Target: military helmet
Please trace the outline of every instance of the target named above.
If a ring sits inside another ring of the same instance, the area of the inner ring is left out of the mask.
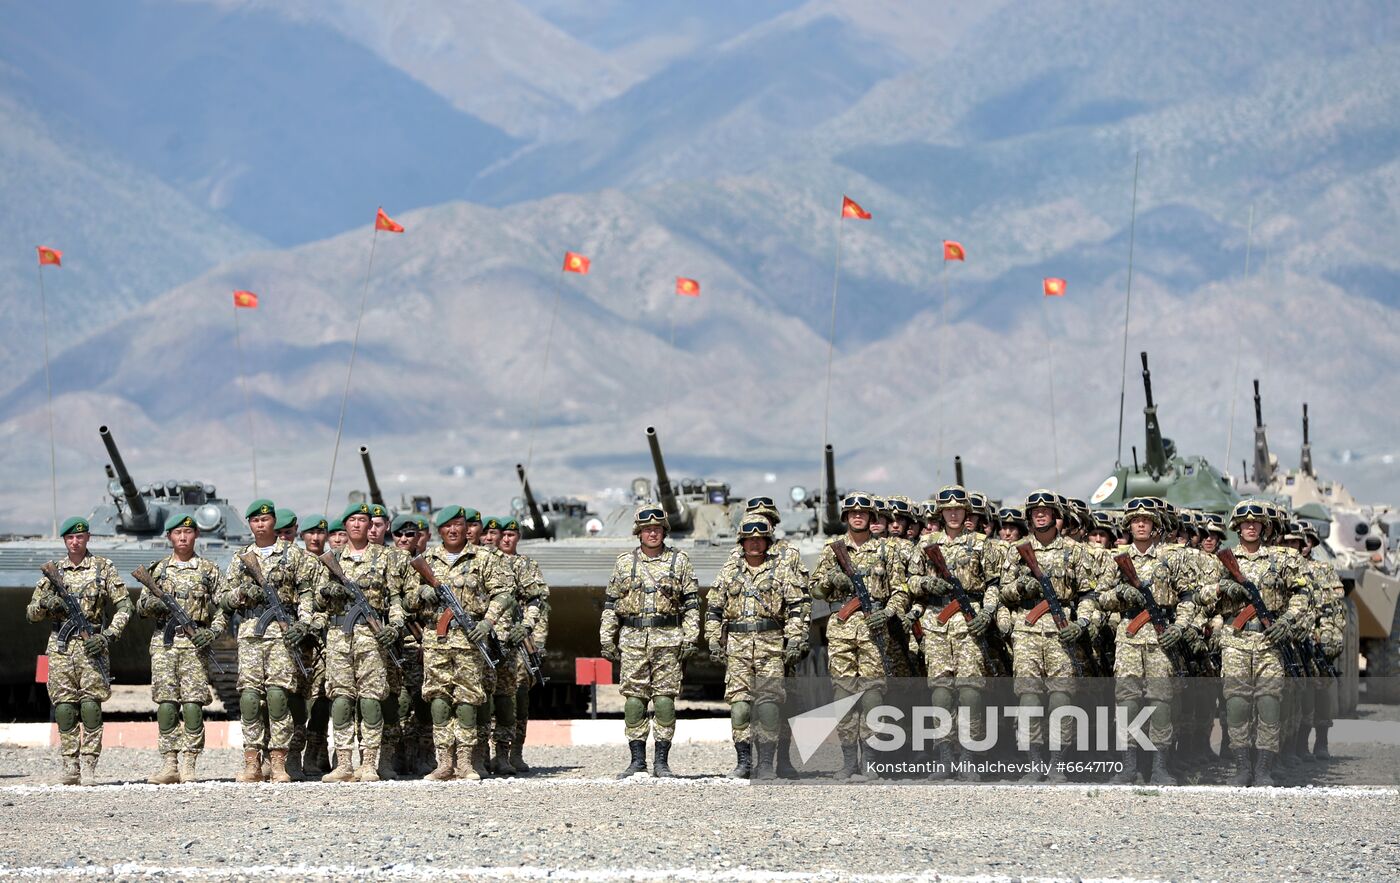
[[[1088,531],[1102,530],[1107,532],[1111,535],[1116,535],[1119,530],[1118,526],[1113,516],[1110,512],[1097,510],[1090,513],[1090,524],[1086,526]]]
[[[1286,542],[1290,541],[1294,541],[1306,544],[1307,539],[1300,522],[1292,521],[1288,523],[1284,534],[1282,536],[1282,540]]]
[[[891,517],[898,517],[913,521],[919,519],[916,507],[912,500],[906,496],[900,495],[891,495],[888,500]]]
[[[1039,507],[1048,507],[1063,517],[1064,510],[1061,496],[1047,489],[1037,489],[1027,496],[1023,509],[1028,520],[1032,509]]]
[[[1158,499],[1151,497],[1134,497],[1126,502],[1124,516],[1124,524],[1126,528],[1134,518],[1145,517],[1149,518],[1154,526],[1159,530],[1163,528],[1163,521],[1162,512],[1158,504]]]
[[[658,525],[669,532],[669,521],[663,508],[655,504],[648,504],[638,508],[634,514],[632,533],[637,536],[642,529],[649,526]]]
[[[1230,528],[1234,529],[1244,522],[1251,521],[1257,522],[1267,527],[1270,521],[1270,513],[1262,501],[1251,499],[1247,499],[1237,503],[1230,514],[1229,523]]]
[[[873,497],[873,504],[876,517],[883,519],[886,521],[890,520],[892,513],[890,504],[888,499],[884,497]]]
[[[1224,516],[1216,513],[1205,513],[1204,526],[1207,533],[1218,537],[1224,539],[1226,535],[1225,522]]]
[[[1018,526],[1024,531],[1028,530],[1029,528],[1024,510],[1017,507],[1002,507],[998,512],[998,518],[1003,524],[1008,525]]]
[[[985,517],[989,516],[989,505],[986,496],[978,492],[969,492],[968,497],[968,501],[970,513]]]
[[[958,508],[971,509],[970,493],[964,487],[955,484],[941,487],[935,497],[936,513],[949,508]]]
[[[745,520],[751,515],[758,515],[768,519],[771,523],[776,524],[781,520],[781,515],[772,497],[766,496],[755,496],[747,499],[745,505]]]
[[[875,501],[871,495],[856,491],[845,495],[840,504],[840,513],[843,517],[851,511],[864,510],[874,515],[876,511]]]
[[[755,537],[765,538],[771,542],[774,537],[773,525],[765,517],[749,517],[745,518],[739,528],[737,542],[741,543],[745,539]]]
[[[1301,521],[1299,525],[1302,534],[1307,542],[1315,545],[1321,542],[1320,534],[1314,525],[1306,521]]]

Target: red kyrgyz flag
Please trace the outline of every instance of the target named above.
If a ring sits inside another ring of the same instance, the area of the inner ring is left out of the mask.
[[[841,214],[842,218],[851,218],[864,220],[871,219],[871,213],[863,209],[860,205],[850,198],[843,195],[843,202]]]
[[[237,290],[233,292],[233,300],[235,308],[257,308],[259,301],[258,295],[252,292],[243,290]]]
[[[700,297],[700,286],[698,281],[693,279],[682,277],[676,277],[676,294],[681,296],[696,297]]]
[[[1065,294],[1066,286],[1066,282],[1063,278],[1047,277],[1043,280],[1044,297],[1060,297]]]
[[[37,246],[38,259],[39,265],[48,265],[61,266],[62,252],[54,248],[43,246]]]
[[[566,251],[562,271],[588,275],[590,268],[591,262],[589,258],[579,254],[570,251]]]
[[[377,211],[375,226],[376,229],[394,233],[403,233],[405,228],[400,224],[389,217],[380,206]]]
[[[946,239],[943,243],[943,257],[945,261],[965,261],[965,248],[958,242]]]

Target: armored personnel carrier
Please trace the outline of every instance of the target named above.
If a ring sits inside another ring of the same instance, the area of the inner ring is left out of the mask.
[[[107,498],[96,505],[88,516],[92,535],[90,553],[111,559],[136,598],[139,587],[129,575],[132,570],[166,556],[170,550],[161,530],[166,519],[175,514],[189,514],[202,530],[197,552],[225,569],[235,550],[251,539],[241,514],[208,483],[191,480],[171,480],[138,486],[127,468],[108,426],[101,426],[98,431],[109,456]],[[14,715],[42,714],[48,705],[44,686],[35,683],[36,659],[45,652],[47,630],[28,622],[24,611],[40,575],[39,566],[67,554],[62,541],[51,537],[11,539],[0,544],[0,619],[5,637],[0,643],[0,705]],[[115,683],[148,683],[150,675],[148,647],[153,622],[133,615],[125,633],[111,648],[111,672]],[[226,707],[235,707],[236,649],[232,636],[224,635],[213,647],[227,674],[217,677],[215,686]]]

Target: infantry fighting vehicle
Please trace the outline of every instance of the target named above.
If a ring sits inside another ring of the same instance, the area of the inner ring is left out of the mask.
[[[512,515],[520,521],[522,539],[564,539],[587,535],[591,529],[595,531],[601,528],[601,521],[594,518],[585,501],[571,497],[557,497],[540,500],[534,496],[523,464],[516,464],[516,471],[522,487],[522,495],[511,499]]]
[[[197,552],[225,569],[235,550],[250,540],[245,520],[211,484],[188,480],[172,480],[137,487],[107,426],[98,429],[109,456],[107,499],[96,506],[88,516],[91,527],[90,553],[111,559],[136,599],[139,586],[128,574],[136,567],[149,564],[170,553],[162,529],[165,520],[173,514],[190,514],[202,530]],[[36,537],[0,542],[0,617],[5,633],[0,645],[0,706],[13,716],[43,714],[48,704],[44,686],[35,683],[36,659],[44,652],[49,631],[27,621],[25,610],[44,563],[67,555],[62,540]],[[148,684],[150,674],[148,646],[153,622],[133,615],[125,633],[111,648],[111,672],[114,682]],[[236,650],[233,639],[226,634],[215,645],[215,652],[227,673],[215,685],[227,707],[235,707]]]

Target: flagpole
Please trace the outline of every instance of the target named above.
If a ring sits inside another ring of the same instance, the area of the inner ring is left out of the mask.
[[[1241,361],[1242,347],[1237,344],[1235,348],[1235,352],[1230,413],[1227,434],[1227,448],[1224,462],[1227,469],[1231,455],[1236,412],[1239,372]],[[1254,205],[1251,203],[1248,224],[1247,241],[1244,272],[1244,278],[1246,285],[1249,277],[1252,242],[1252,232],[1254,220]],[[1242,480],[1246,477],[1241,475]]]
[[[947,343],[948,261],[945,252],[941,274],[942,284],[942,297],[940,307],[940,324],[938,340],[938,374],[935,384],[935,394],[937,398],[938,434],[936,469],[936,483],[942,485],[942,468],[944,456],[944,442],[945,410],[944,399]]]
[[[527,455],[525,463],[527,474],[532,461],[533,442],[540,403],[545,382],[552,344],[552,338],[562,297],[563,284],[562,279],[556,292],[547,331],[541,370],[538,381],[531,413],[527,443]]]
[[[1122,348],[1122,365],[1120,379],[1120,405],[1118,419],[1118,436],[1115,463],[1115,468],[1121,467],[1121,460],[1125,403],[1127,353],[1128,349],[1129,320],[1131,304],[1131,288],[1132,284],[1135,234],[1136,200],[1137,195],[1140,154],[1140,149],[1135,156],[1130,223],[1130,245],[1129,249]]]
[[[1054,363],[1054,335],[1051,330],[1048,303],[1043,304],[1046,320],[1045,324],[1047,335],[1047,353],[1049,373],[1050,410],[1051,424],[1052,446],[1055,476],[1055,487],[1058,491],[1061,479],[1060,465],[1058,457],[1058,446],[1056,424],[1055,390],[1054,377],[1055,372]],[[1047,299],[1042,294],[1042,302]]]
[[[253,485],[253,498],[257,499],[259,495],[259,488],[256,452],[256,437],[250,393],[247,384],[245,374],[245,364],[241,344],[241,336],[239,312],[239,308],[236,303],[233,308],[235,323],[235,341],[236,357],[238,365],[238,378],[245,402],[245,409],[248,421],[252,467]]]
[[[366,307],[379,226],[377,219],[373,230],[371,246],[365,279],[362,291],[362,297],[354,333],[338,421],[325,503],[324,512],[330,513],[330,501],[346,409],[363,317]]]
[[[829,441],[829,426],[830,400],[837,308],[837,298],[839,283],[843,232],[844,228],[844,196],[841,209],[838,215],[838,234],[836,240],[836,251],[828,346],[828,355],[826,367],[826,381],[824,403],[823,436],[822,448],[824,451]],[[818,486],[822,486],[822,480],[819,475]]]
[[[41,262],[38,266],[39,289],[41,296],[41,313],[46,389],[48,426],[50,447],[51,479],[52,536],[58,537],[58,518],[56,472],[56,449],[52,402],[52,391],[45,288],[43,274],[43,266]]]

